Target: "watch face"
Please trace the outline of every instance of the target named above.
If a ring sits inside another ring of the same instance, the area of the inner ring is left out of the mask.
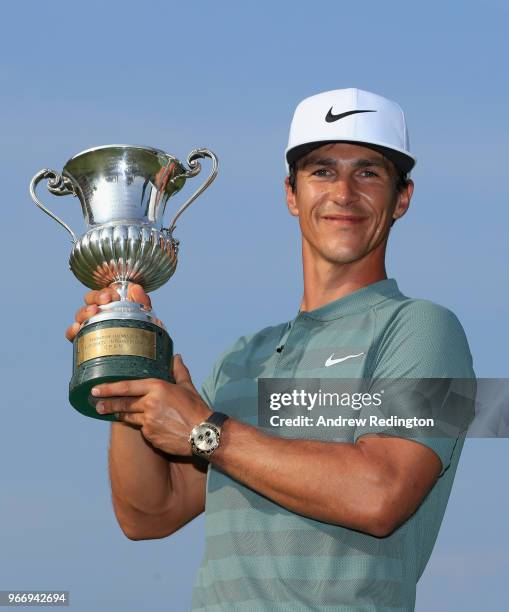
[[[214,450],[219,445],[219,439],[218,430],[210,424],[199,424],[193,431],[193,441],[198,450],[202,452],[208,453]]]

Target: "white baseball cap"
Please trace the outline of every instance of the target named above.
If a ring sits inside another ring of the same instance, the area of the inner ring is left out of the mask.
[[[336,142],[343,142],[363,145],[379,152],[389,159],[403,172],[410,172],[416,162],[416,158],[410,153],[408,133],[404,113],[398,104],[377,94],[355,88],[348,88],[324,92],[307,98],[298,104],[291,123],[288,146],[285,152],[287,171],[288,165],[317,147]]]

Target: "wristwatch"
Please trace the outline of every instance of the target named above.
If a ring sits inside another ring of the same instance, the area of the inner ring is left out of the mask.
[[[221,412],[213,412],[206,420],[193,428],[190,435],[189,440],[193,454],[205,458],[209,458],[219,445],[220,441],[221,428],[223,424],[229,417]]]

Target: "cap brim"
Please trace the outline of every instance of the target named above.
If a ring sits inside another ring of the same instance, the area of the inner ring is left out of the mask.
[[[386,147],[380,145],[356,141],[342,140],[334,140],[332,141],[320,141],[299,145],[289,150],[286,154],[286,158],[289,165],[296,161],[313,150],[322,146],[339,142],[367,147],[380,153],[393,162],[398,169],[405,173],[410,172],[415,164],[415,160],[411,157],[402,152]]]

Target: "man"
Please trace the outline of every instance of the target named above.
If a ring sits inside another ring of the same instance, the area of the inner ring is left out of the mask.
[[[112,425],[110,460],[113,505],[121,528],[131,540],[160,538],[171,534],[206,509],[206,550],[193,595],[194,610],[413,610],[417,583],[431,553],[449,496],[462,445],[462,438],[411,440],[390,426],[348,428],[334,433],[334,439],[292,439],[258,426],[258,378],[473,378],[470,351],[461,325],[451,311],[430,302],[406,298],[385,271],[385,251],[391,225],[407,212],[414,187],[407,174],[416,162],[409,151],[405,118],[397,104],[367,91],[349,89],[326,92],[305,100],[295,109],[286,156],[290,171],[285,184],[288,211],[300,221],[305,292],[296,318],[240,339],[219,360],[199,396],[179,355],[173,365],[175,384],[150,379],[100,385],[95,391],[98,412],[117,413],[120,422]],[[118,297],[113,289],[86,294],[87,307],[80,309],[66,336],[72,340],[82,322],[96,312],[98,306]],[[131,286],[131,298],[150,305],[140,286]],[[206,457],[208,471],[193,456]]]

